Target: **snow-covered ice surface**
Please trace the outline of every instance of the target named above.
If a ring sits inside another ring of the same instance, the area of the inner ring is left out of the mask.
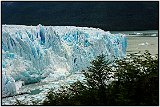
[[[14,97],[2,98],[2,105],[11,105],[15,102],[15,98],[16,98],[22,101],[25,99],[29,105],[30,100],[35,99],[39,100],[43,100],[49,88],[53,88],[58,89],[61,85],[65,85],[70,84],[78,80],[82,81],[84,77],[80,74],[81,70],[86,69],[90,65],[90,61],[100,54],[104,54],[108,56],[106,58],[112,61],[116,58],[122,58],[126,55],[127,40],[125,35],[121,34],[111,34],[110,32],[106,32],[100,29],[83,27],[67,26],[44,26],[40,25],[36,26],[14,25],[2,25],[2,87],[2,95],[3,97],[15,95],[19,93],[26,92],[30,94],[18,95]]]

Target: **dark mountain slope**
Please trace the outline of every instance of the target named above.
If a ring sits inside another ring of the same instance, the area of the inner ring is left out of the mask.
[[[2,2],[2,24],[16,24],[35,25],[39,24],[46,25],[55,25],[57,26],[62,25],[62,26],[66,25],[83,26],[98,27],[105,30],[147,30],[158,29],[158,11],[159,9],[158,2]]]

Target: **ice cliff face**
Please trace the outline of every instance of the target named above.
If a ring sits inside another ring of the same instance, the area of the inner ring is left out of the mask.
[[[100,29],[90,28],[85,27],[63,26],[44,26],[40,25],[36,26],[12,25],[2,25],[2,71],[3,75],[2,76],[2,91],[3,96],[11,95],[16,93],[16,87],[14,83],[19,80],[24,81],[25,85],[43,80],[49,80],[50,77],[55,80],[63,79],[71,73],[79,72],[89,66],[90,61],[98,55],[103,53],[103,54],[107,55],[107,59],[112,60],[116,58],[121,58],[125,56],[127,43],[125,35],[119,34],[114,35],[109,32],[106,32]]]

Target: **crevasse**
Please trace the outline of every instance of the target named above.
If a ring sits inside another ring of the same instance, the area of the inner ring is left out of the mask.
[[[15,81],[24,81],[25,84],[35,83],[50,77],[54,80],[64,79],[68,75],[76,72],[80,72],[81,70],[85,69],[90,65],[90,61],[94,58],[100,54],[105,54],[110,61],[114,60],[116,58],[121,58],[125,57],[127,44],[127,39],[125,35],[121,34],[111,34],[110,32],[106,32],[100,29],[83,27],[67,26],[44,26],[40,25],[36,26],[14,25],[2,25],[2,73],[3,71],[2,80],[2,96],[6,96],[14,94],[17,92],[16,88]]]

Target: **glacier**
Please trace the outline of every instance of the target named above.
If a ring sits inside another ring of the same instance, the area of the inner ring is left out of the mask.
[[[36,83],[42,81],[56,81],[64,79],[69,76],[75,73],[79,73],[84,70],[89,66],[91,61],[97,56],[103,53],[107,56],[106,58],[111,61],[115,60],[117,58],[121,58],[125,57],[126,53],[127,43],[127,37],[123,34],[111,34],[108,30],[107,32],[98,28],[79,27],[71,26],[44,26],[40,25],[35,26],[15,25],[2,25],[2,95],[3,97],[12,95],[16,94],[21,86],[24,85]],[[16,82],[20,83],[17,88]],[[24,82],[18,82],[22,80]]]

